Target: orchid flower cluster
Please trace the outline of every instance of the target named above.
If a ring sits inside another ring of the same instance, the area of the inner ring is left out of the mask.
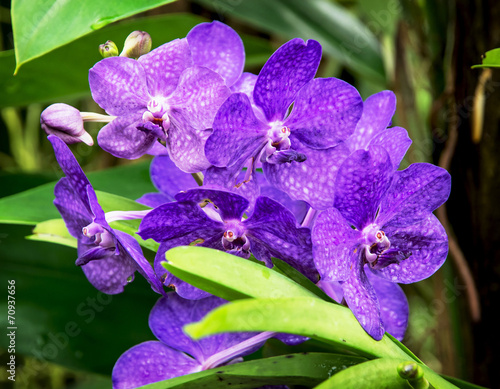
[[[427,163],[414,163],[404,170],[397,170],[411,142],[405,129],[390,126],[397,105],[394,93],[384,90],[363,101],[355,87],[337,78],[314,78],[321,60],[321,45],[313,40],[292,39],[276,50],[257,75],[243,72],[245,57],[242,41],[235,31],[220,22],[198,24],[184,39],[177,39],[150,51],[146,33],[135,33],[134,42],[140,42],[140,50],[124,50],[120,56],[112,50],[88,72],[92,98],[107,114],[85,113],[63,104],[53,104],[42,113],[41,122],[65,176],[56,185],[54,202],[72,235],[78,240],[78,265],[95,288],[110,295],[122,292],[137,270],[160,296],[148,320],[157,341],[144,342],[123,353],[113,371],[114,388],[130,388],[235,362],[274,336],[291,345],[306,340],[297,336],[272,333],[237,333],[217,335],[195,342],[182,332],[182,326],[197,320],[224,301],[174,276],[162,266],[167,250],[178,246],[195,245],[223,251],[244,258],[254,257],[270,268],[275,257],[295,268],[335,300],[349,307],[365,331],[377,341],[387,332],[402,340],[408,323],[408,303],[399,284],[415,283],[432,275],[446,260],[448,245],[446,231],[432,212],[448,199],[451,177],[444,169]],[[76,142],[94,143],[82,125],[86,121],[107,122],[96,137],[100,147],[117,158],[133,159],[153,154],[150,173],[158,192],[148,193],[136,200],[149,208],[131,212],[103,212],[93,188],[67,145]],[[136,238],[109,226],[112,221],[142,218],[137,235],[160,243],[153,266],[145,258]]]

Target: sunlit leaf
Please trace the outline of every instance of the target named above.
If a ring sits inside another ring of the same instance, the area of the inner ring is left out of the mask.
[[[49,242],[63,245],[75,248],[77,248],[77,240],[70,235],[65,225],[64,220],[60,219],[52,219],[37,224],[33,230],[33,234],[26,237],[28,239],[32,240]]]
[[[170,2],[175,0],[109,0],[105,1],[97,0],[76,1],[58,0],[39,0],[35,2],[28,0],[13,0],[11,12],[16,56],[16,73],[21,65],[93,31],[101,28],[111,23]]]
[[[383,358],[364,362],[344,370],[333,376],[321,384],[315,387],[317,389],[332,389],[336,388],[351,389],[356,389],[360,388],[369,389],[389,388],[394,389],[422,388],[426,386],[417,386],[414,381],[410,382],[413,386],[409,385],[410,381],[401,377],[398,372],[398,366],[405,362],[411,363],[414,361],[408,361],[403,359]],[[434,388],[451,389],[456,387],[448,382],[424,365],[419,365],[424,371],[424,378],[432,384]]]
[[[482,64],[474,65],[470,68],[475,68],[500,67],[500,48],[498,48],[486,52],[482,60]]]
[[[281,274],[260,264],[220,251],[203,247],[191,246],[181,246],[169,250],[166,254],[167,263],[165,267],[176,276],[192,284],[213,294],[228,300],[250,297],[280,297],[291,296],[316,297],[313,293]]]
[[[339,305],[326,302],[318,298],[302,297],[295,297],[291,298],[263,298],[239,300],[224,305],[208,314],[202,321],[186,326],[185,331],[191,336],[196,339],[219,332],[244,331],[262,331],[285,332],[315,338],[371,358],[378,357],[409,358],[407,354],[402,350],[388,337],[384,336],[381,341],[376,341],[364,331],[349,309]]]

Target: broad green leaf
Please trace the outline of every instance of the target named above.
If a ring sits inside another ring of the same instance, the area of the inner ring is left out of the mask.
[[[197,1],[221,14],[233,15],[267,32],[277,34],[286,39],[298,37],[305,39],[316,39],[323,47],[324,52],[333,58],[342,62],[363,77],[371,79],[381,83],[385,83],[385,72],[379,43],[371,31],[343,7],[331,1],[323,0],[272,0],[241,0],[236,2],[232,0],[197,0]]]
[[[244,362],[213,369],[143,386],[142,389],[183,389],[240,388],[253,388],[265,385],[303,385],[308,386],[322,382],[330,376],[358,363],[364,362],[363,358],[352,356],[323,353],[301,353]]]
[[[470,68],[475,68],[500,67],[500,48],[498,48],[486,52],[482,60],[482,64],[474,65]]]
[[[152,291],[151,286],[137,273],[135,280],[125,287],[124,293],[110,296],[97,291],[88,281],[81,268],[75,265],[76,251],[70,247],[26,240],[25,236],[30,234],[31,226],[0,224],[0,283],[7,286],[7,280],[15,280],[16,290],[16,323],[18,327],[18,335],[16,339],[16,356],[26,355],[38,358],[40,362],[31,366],[31,370],[24,370],[23,380],[35,377],[40,369],[45,369],[48,361],[72,368],[109,375],[118,357],[129,348],[144,341],[155,339],[148,326],[148,315],[155,302],[160,296]],[[3,336],[0,340],[0,348],[6,349],[10,338]],[[7,314],[0,316],[0,326],[7,328]],[[1,312],[7,312],[7,297],[0,304]]]
[[[125,204],[123,197],[136,199],[148,192],[156,191],[149,177],[149,162],[141,162],[88,174],[89,180],[96,190],[100,189],[111,194],[120,194],[122,202],[117,203],[118,198],[102,198],[104,211],[116,210],[115,206]],[[33,225],[47,220],[59,218],[59,213],[53,204],[55,183],[50,183],[17,194],[5,197],[0,199],[0,223],[28,224]],[[146,209],[141,205],[135,205],[143,208],[132,208],[134,209]]]
[[[135,30],[147,31],[151,35],[153,42],[153,47],[157,47],[174,39],[185,37],[192,27],[207,20],[195,15],[179,13],[148,17],[125,21],[103,28],[25,64],[16,76],[12,76],[15,66],[15,56],[13,51],[0,52],[0,103],[0,107],[25,105],[36,102],[51,102],[64,100],[91,95],[88,83],[88,71],[97,62],[102,59],[98,51],[98,45],[112,39],[120,48],[129,33]],[[246,52],[247,66],[263,65],[272,53],[268,40],[242,34]]]
[[[105,1],[97,0],[76,1],[60,0],[39,0],[35,2],[28,0],[13,0],[11,12],[16,56],[16,73],[22,64],[40,56],[106,25],[144,11],[172,2],[174,0],[109,0]]]
[[[364,362],[350,368],[342,371],[315,387],[315,389],[335,389],[339,388],[346,389],[356,389],[360,388],[367,389],[375,389],[384,388],[399,389],[420,388],[420,386],[410,386],[408,380],[401,378],[398,372],[399,363],[410,362],[403,359],[383,358]],[[424,377],[434,388],[447,389],[457,388],[442,378],[430,369],[424,365],[420,365],[424,371]]]
[[[284,297],[288,296],[315,297],[313,293],[294,282],[287,277],[265,266],[218,250],[194,246],[181,246],[169,250],[166,254],[167,263],[163,265],[175,275],[183,280],[220,297],[230,300],[251,297]]]
[[[389,337],[385,336],[380,341],[376,341],[364,331],[356,319],[348,308],[340,305],[326,302],[318,298],[302,297],[295,297],[291,298],[263,298],[240,300],[226,304],[210,312],[204,319],[197,323],[187,325],[184,330],[195,339],[221,332],[246,331],[262,331],[285,332],[315,338],[324,342],[329,343],[371,358],[380,357],[402,358],[409,359],[408,355],[395,344]],[[268,290],[272,290],[273,286],[267,285]]]
[[[273,270],[277,271],[282,274],[286,276],[313,293],[320,298],[328,302],[337,303],[311,281],[301,273],[297,270],[285,262],[277,258],[272,258],[273,266],[274,264]]]
[[[71,235],[67,229],[63,219],[52,219],[37,224],[33,230],[33,234],[26,237],[28,239],[32,240],[49,242],[64,245],[70,247],[77,248],[77,240]]]

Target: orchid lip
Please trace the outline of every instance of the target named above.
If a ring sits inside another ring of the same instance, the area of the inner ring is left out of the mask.
[[[114,240],[112,234],[105,229],[99,223],[93,222],[87,226],[82,229],[82,234],[89,238],[94,238],[94,244],[103,248],[111,248],[115,247]]]

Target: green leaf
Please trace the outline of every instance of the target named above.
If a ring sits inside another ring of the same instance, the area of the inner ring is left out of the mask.
[[[90,91],[88,83],[88,71],[97,62],[102,59],[98,51],[98,46],[106,41],[111,40],[120,45],[131,31],[138,30],[146,31],[151,35],[154,48],[174,39],[185,37],[192,27],[207,20],[199,16],[188,14],[168,14],[159,16],[145,17],[133,20],[123,21],[92,33],[73,42],[25,64],[16,76],[12,76],[15,66],[15,56],[13,51],[0,52],[0,103],[0,107],[25,105],[36,102],[49,102],[65,100],[77,97],[90,96]],[[268,41],[257,37],[242,35],[246,53],[247,64],[251,66],[262,64],[272,55],[272,50]]]
[[[277,34],[286,39],[298,37],[305,39],[314,39],[320,42],[325,53],[342,62],[352,70],[364,77],[385,84],[385,71],[379,42],[367,27],[362,24],[356,17],[341,6],[332,1],[318,0],[305,1],[301,0],[241,0],[237,2],[230,0],[197,0],[197,1],[221,14],[233,15],[267,32]]]
[[[73,237],[72,237],[67,229],[63,219],[51,219],[37,224],[33,231],[33,235],[26,236],[27,239],[54,243],[64,245],[70,247],[77,248],[77,240]]]
[[[13,30],[17,64],[15,72],[17,72],[20,66],[29,61],[109,24],[141,12],[172,2],[174,0],[109,0],[105,1],[97,0],[76,1],[60,0],[39,0],[35,2],[28,0],[13,0],[11,9]]]
[[[251,297],[283,297],[287,296],[308,297],[315,297],[314,294],[283,275],[265,266],[218,250],[194,246],[180,246],[167,251],[166,256],[168,263],[163,265],[175,275],[183,280],[220,297],[229,300]]]
[[[398,372],[399,363],[410,362],[403,359],[383,358],[364,362],[340,372],[321,384],[315,387],[315,389],[332,389],[336,388],[349,389],[356,389],[360,388],[369,389],[389,388],[394,389],[403,389],[416,388],[420,386],[410,386],[408,380],[401,378]],[[424,371],[424,378],[436,388],[445,389],[457,388],[424,365],[420,365]],[[411,385],[416,385],[413,381]]]
[[[500,67],[500,48],[498,48],[486,52],[482,60],[482,64],[474,65],[470,68],[483,68],[496,67]]]
[[[196,339],[216,333],[238,331],[262,331],[285,332],[314,338],[333,345],[337,347],[342,346],[345,350],[349,350],[370,358],[381,357],[403,358],[408,360],[408,355],[402,350],[388,337],[384,336],[381,341],[376,341],[364,331],[349,309],[343,306],[326,302],[318,298],[302,297],[295,297],[291,298],[263,298],[240,300],[224,305],[211,312],[200,322],[187,325],[184,330],[191,336]],[[272,284],[266,287],[272,291]]]
[[[95,189],[100,189],[111,194],[119,193],[122,197],[113,197],[101,198],[104,211],[117,210],[116,205],[125,206],[133,206],[130,202],[125,203],[124,197],[138,199],[144,193],[156,191],[149,178],[149,162],[142,162],[87,174]],[[0,199],[0,223],[8,223],[33,225],[47,220],[59,218],[59,213],[53,204],[55,183],[50,183],[17,194],[5,197]],[[148,209],[141,205],[133,202],[135,209]],[[121,210],[132,210],[130,208]]]
[[[301,353],[249,361],[213,369],[143,386],[142,389],[198,389],[225,388],[229,387],[242,389],[259,387],[265,385],[302,385],[309,386],[320,383],[332,375],[358,363],[363,363],[364,359],[359,357],[324,353]]]
[[[301,273],[297,270],[285,262],[277,258],[271,258],[274,265],[273,270],[277,271],[282,274],[286,276],[297,283],[310,291],[320,298],[328,302],[337,303],[311,281]]]

